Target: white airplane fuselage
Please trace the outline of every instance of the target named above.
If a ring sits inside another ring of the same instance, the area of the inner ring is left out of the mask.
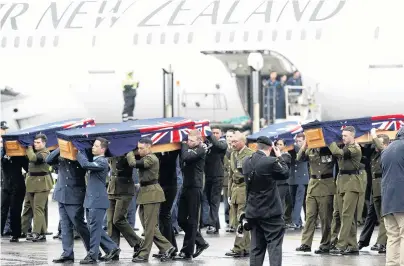
[[[386,2],[379,0],[332,0],[328,1],[312,0],[284,0],[264,1],[244,0],[198,1],[194,0],[182,1],[139,0],[135,1],[74,1],[60,1],[53,3],[45,1],[7,3],[0,10],[0,19],[4,20],[1,31],[3,37],[0,47],[2,82],[31,96],[19,103],[7,102],[2,105],[2,120],[8,120],[11,126],[14,120],[21,120],[26,125],[78,117],[93,117],[98,122],[120,122],[123,103],[121,83],[127,71],[132,70],[140,83],[136,99],[135,118],[163,117],[163,77],[162,68],[168,69],[169,64],[174,72],[174,115],[218,121],[246,114],[235,79],[225,64],[211,55],[204,55],[200,51],[245,51],[264,50],[273,51],[283,56],[301,73],[304,86],[317,89],[316,102],[321,105],[322,119],[339,119],[404,112],[404,86],[402,80],[404,73],[404,39],[400,37],[398,29],[404,20],[400,13],[404,6],[403,1],[393,0]],[[27,118],[36,115],[32,121]]]

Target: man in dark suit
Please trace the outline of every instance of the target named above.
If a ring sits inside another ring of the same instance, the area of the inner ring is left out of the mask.
[[[79,264],[93,264],[97,263],[101,238],[103,239],[103,244],[108,252],[104,258],[106,260],[110,260],[115,257],[119,256],[120,250],[116,243],[110,238],[102,228],[103,220],[106,211],[109,207],[109,201],[106,189],[106,179],[109,169],[108,161],[105,157],[105,153],[108,147],[108,141],[103,138],[97,138],[92,147],[93,161],[89,161],[86,154],[80,151],[77,153],[77,161],[80,163],[81,167],[88,171],[87,189],[84,201],[84,207],[88,213],[87,220],[88,226],[90,233],[90,248],[86,257]]]
[[[245,212],[245,216],[251,226],[251,236],[250,265],[255,266],[262,266],[267,248],[268,249],[270,264],[272,266],[282,266],[282,246],[285,228],[284,230],[283,210],[277,186],[276,181],[288,178],[289,169],[282,156],[278,147],[273,147],[276,158],[270,156],[272,143],[270,139],[266,137],[259,137],[257,140],[257,152],[249,156],[245,159],[242,167],[247,186],[247,196]]]

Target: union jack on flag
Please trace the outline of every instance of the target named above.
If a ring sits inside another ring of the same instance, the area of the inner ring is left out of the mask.
[[[377,129],[381,130],[390,131],[396,131],[400,129],[400,128],[404,126],[404,115],[391,115],[387,116],[378,116],[372,117],[372,126]]]
[[[95,126],[95,123],[94,119],[83,119],[77,122],[75,121],[69,122],[71,123],[66,123],[63,127],[64,129],[81,128],[91,127]]]
[[[212,135],[212,133],[211,129],[209,125],[209,121],[207,120],[200,120],[195,122],[195,126],[194,127],[200,131],[202,136],[205,137]]]

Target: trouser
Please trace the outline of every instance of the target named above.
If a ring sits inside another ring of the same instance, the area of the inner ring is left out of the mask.
[[[386,260],[386,266],[400,266],[404,265],[404,213],[395,213],[393,214],[389,214],[384,217],[384,222],[386,227],[387,233]]]
[[[82,204],[68,204],[58,203],[59,207],[59,212],[61,224],[62,244],[63,250],[62,257],[70,258],[74,258],[74,253],[73,249],[74,245],[74,227],[80,236],[87,252],[89,251],[90,247],[90,233],[87,225],[84,220],[84,209]]]
[[[286,224],[287,223],[291,223],[291,210],[292,208],[290,207],[291,203],[291,198],[289,186],[288,184],[283,184],[281,185],[277,185],[278,190],[281,201],[281,202],[283,209],[283,218]],[[288,207],[289,205],[289,209]]]
[[[367,186],[367,175],[366,171],[362,170],[361,173],[360,177],[362,182],[361,181],[363,191],[364,191],[363,193],[359,193],[359,197],[357,209],[357,221],[361,223],[363,222],[363,214],[365,203],[365,199],[366,193],[365,193]]]
[[[113,249],[118,248],[117,244],[112,240],[102,228],[103,219],[105,215],[106,209],[102,209],[90,208],[91,209],[86,209],[87,223],[90,235],[90,240],[89,244],[90,248],[88,254],[92,259],[97,260],[99,253],[99,247],[101,246],[105,253],[110,253]]]
[[[158,224],[158,216],[160,205],[160,203],[151,203],[149,204],[141,204],[139,208],[139,217],[141,221],[142,227],[144,228],[145,236],[144,243],[141,248],[139,255],[139,257],[148,259],[149,257],[153,242],[157,246],[160,252],[161,253],[165,252],[172,247],[171,243],[162,235],[159,229]]]
[[[210,208],[206,192],[203,189],[202,194],[201,202],[200,215],[200,228],[207,226],[209,222],[209,216]]]
[[[7,215],[9,212],[10,223],[10,227],[12,236],[17,237],[21,237],[21,216],[22,208],[24,200],[25,192],[25,186],[21,186],[11,190],[9,190],[7,194],[2,195],[4,193],[2,190],[1,223],[1,232],[4,233],[4,228],[6,224],[6,220],[2,219],[7,219]],[[3,199],[3,195],[4,197],[7,199]]]
[[[34,214],[34,212],[32,208],[31,203],[27,197],[26,196],[26,192],[23,200],[24,204],[23,207],[22,216],[20,213],[21,221],[21,232],[26,234],[27,232],[31,232],[32,230],[32,222]],[[48,217],[48,200],[47,198],[44,211],[45,213],[45,225],[42,229],[41,234],[43,234],[47,233]]]
[[[123,92],[124,98],[124,106],[122,114],[122,119],[124,122],[130,120],[134,120],[134,116],[135,100],[135,96],[134,96],[130,93]]]
[[[226,224],[229,224],[230,222],[230,216],[229,214],[230,210],[230,206],[228,202],[228,186],[223,186],[223,197],[224,197],[223,201],[224,205],[224,210],[225,208],[224,215]]]
[[[2,189],[1,192],[1,229],[0,231],[1,235],[2,235],[10,230],[10,228],[6,228],[6,225],[9,218],[10,213],[11,197],[11,191],[9,190]]]
[[[339,234],[339,240],[338,238],[337,248],[344,250],[349,247],[354,250],[358,250],[357,237],[357,217],[356,219],[357,214],[356,210],[359,198],[359,192],[354,192],[349,191],[337,194],[337,203],[340,215],[341,222],[341,226]]]
[[[109,199],[110,205],[107,210],[108,228],[108,234],[115,243],[119,246],[120,244],[120,235],[122,234],[131,247],[133,247],[140,244],[141,239],[135,232],[132,227],[128,222],[127,218],[128,208],[132,201],[132,195],[124,196],[117,196]]]
[[[305,226],[302,233],[302,244],[306,245],[311,247],[316,226],[316,221],[318,216],[320,216],[321,227],[322,233],[322,237],[320,243],[320,249],[328,250],[330,247],[331,231],[331,227],[333,208],[333,195],[325,196],[312,196],[309,194],[306,199],[306,215]]]
[[[127,218],[129,225],[131,225],[132,228],[135,228],[136,222],[136,218],[137,206],[136,201],[137,195],[137,191],[134,196],[132,198],[131,204],[129,205],[128,210]]]
[[[42,234],[47,232],[47,227],[45,214],[45,210],[46,204],[48,199],[49,191],[42,192],[27,192],[25,196],[25,201],[21,227],[27,230],[22,232],[26,233],[28,230],[30,217],[30,212],[33,212],[33,219],[34,225],[32,231],[33,233]]]
[[[307,185],[289,185],[291,197],[292,207],[292,223],[298,226],[302,226],[301,212],[303,207],[304,213],[306,213],[306,206],[305,201],[307,190]]]
[[[173,228],[174,228],[178,231],[177,232],[179,231],[178,216],[179,201],[180,199],[182,189],[182,185],[179,185],[179,186],[177,189],[176,197],[175,197],[171,211],[172,218],[172,222]]]
[[[251,241],[250,262],[250,266],[262,266],[264,261],[266,250],[268,250],[269,258],[269,262],[270,266],[282,266],[282,247],[285,229],[284,228],[285,223],[282,216],[278,216],[267,219],[249,219],[249,224],[250,222],[252,227],[251,234]]]
[[[179,203],[178,218],[178,222],[180,227],[184,230],[185,233],[182,250],[180,251],[187,255],[193,255],[194,253],[195,245],[200,246],[205,245],[206,241],[205,241],[198,230],[198,220],[201,201],[202,195],[202,188],[184,188],[183,186],[182,190]]]
[[[331,228],[331,245],[336,245],[336,242],[338,241],[339,231],[340,233],[341,224],[340,213],[338,207],[338,201],[337,194],[335,194],[333,200],[333,210]]]
[[[221,194],[223,183],[223,177],[206,177],[206,180],[204,189],[207,199],[209,206],[209,207],[208,225],[215,227],[216,230],[220,230],[219,212]]]
[[[171,187],[163,187],[163,189],[165,196],[166,201],[161,203],[158,218],[159,216],[159,229],[162,234],[172,245],[174,247],[178,250],[174,232],[171,215],[171,210],[177,193],[177,189],[176,185]]]
[[[250,247],[250,233],[251,232],[245,231],[242,237],[239,237],[237,234],[234,242],[234,246],[232,249],[233,252],[240,253],[249,253]],[[231,208],[232,210],[237,220],[245,210],[245,203],[242,203],[238,204],[231,204]]]
[[[372,234],[373,234],[374,228],[378,220],[379,222],[379,228],[378,235],[376,243],[378,244],[385,245],[387,241],[386,230],[384,223],[384,219],[380,216],[381,208],[381,197],[371,197],[371,201],[368,208],[368,212],[366,217],[365,224],[362,230],[359,241],[365,246],[369,246]]]

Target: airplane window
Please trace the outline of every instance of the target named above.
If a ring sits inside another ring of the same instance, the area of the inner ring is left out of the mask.
[[[249,34],[249,32],[245,31],[244,33],[244,37],[243,38],[244,42],[248,42]]]
[[[188,42],[189,44],[193,42],[193,32],[189,32],[188,37]]]
[[[27,40],[27,45],[30,49],[32,47],[33,43],[33,37],[31,36],[29,36]]]
[[[273,30],[272,33],[272,41],[276,41],[278,34],[279,33],[275,30]]]
[[[321,29],[317,29],[316,32],[316,38],[317,40],[321,39],[322,34],[322,30]]]
[[[152,35],[150,32],[147,37],[147,41],[146,39],[147,44],[151,44],[152,40]]]
[[[216,43],[220,42],[221,33],[219,31],[217,32],[216,33],[215,39]]]
[[[59,42],[59,36],[55,36],[53,42],[53,46],[56,47],[58,46]]]
[[[19,47],[20,43],[20,39],[17,35],[17,37],[15,37],[14,42],[14,47],[17,48]]]
[[[40,46],[43,47],[45,46],[46,42],[46,36],[42,36],[40,42]]]
[[[306,40],[306,32],[307,31],[303,30],[301,32],[301,40]]]
[[[287,30],[286,35],[286,40],[291,40],[292,36],[292,30]]]
[[[134,34],[133,40],[133,44],[136,45],[138,44],[138,34]]]
[[[379,38],[379,34],[380,28],[378,27],[376,27],[374,34],[374,39],[378,40],[377,39]]]
[[[174,36],[174,43],[177,44],[178,44],[179,40],[179,36],[180,37],[178,32],[176,32]]]
[[[1,44],[2,48],[5,48],[7,44],[7,39],[8,38],[4,37],[3,36]]]
[[[165,33],[162,33],[160,37],[160,44],[164,44],[165,42],[166,37]]]
[[[231,33],[230,31],[229,42],[234,42],[235,37],[235,33],[233,30]]]
[[[261,30],[259,31],[258,32],[257,41],[260,42],[262,42],[263,38],[263,31]]]

